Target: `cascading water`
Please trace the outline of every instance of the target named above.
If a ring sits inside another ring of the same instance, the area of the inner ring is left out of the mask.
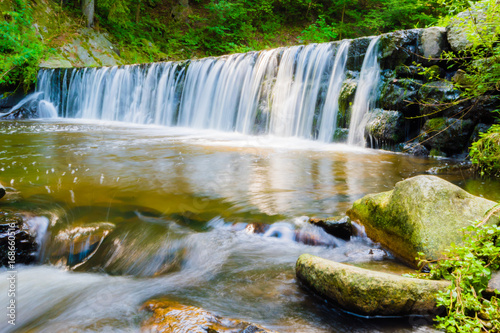
[[[167,126],[176,126],[253,134],[266,134],[282,137],[294,137],[332,142],[336,127],[340,93],[345,76],[347,57],[350,41],[345,41],[338,43],[314,44],[256,52],[181,62],[172,62],[112,67],[40,71],[37,93],[43,93],[43,98],[55,108],[61,117],[72,118],[95,119]],[[362,118],[373,99],[372,92],[378,79],[379,71],[376,48],[377,39],[373,39],[368,49],[361,72],[360,81],[353,108],[353,117],[350,130],[349,143],[360,145],[363,139]],[[44,103],[44,110],[50,105]]]
[[[271,116],[269,132],[274,135],[287,137],[291,136],[309,138],[312,136],[311,130],[317,103],[321,103],[318,99],[322,81],[326,79],[324,75],[331,59],[333,51],[329,45],[317,45],[313,44],[304,47],[302,46],[287,48],[283,53],[276,80],[272,93]]]
[[[324,106],[322,110],[320,127],[319,129],[318,140],[326,142],[330,142],[335,132],[337,123],[337,117],[339,109],[339,104],[338,99],[339,99],[342,86],[344,80],[348,51],[350,45],[350,41],[344,41],[338,49],[328,87],[327,95]]]
[[[378,45],[379,37],[377,37],[372,39],[369,45],[364,58],[360,74],[360,77],[353,104],[348,137],[348,144],[352,145],[363,146],[365,142],[364,137],[364,130],[366,123],[365,115],[373,108],[376,97],[375,93],[380,79],[380,67],[378,59]]]

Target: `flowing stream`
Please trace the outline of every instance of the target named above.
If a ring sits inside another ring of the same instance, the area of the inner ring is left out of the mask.
[[[232,133],[110,123],[54,119],[42,121],[4,121],[0,123],[0,138],[3,142],[0,163],[0,182],[20,192],[24,199],[10,205],[22,210],[35,211],[50,219],[38,265],[18,268],[18,308],[16,328],[0,325],[1,332],[136,332],[147,314],[139,310],[143,302],[152,298],[165,298],[200,307],[226,317],[248,320],[281,332],[415,332],[429,329],[425,320],[414,318],[371,320],[351,316],[311,296],[299,287],[295,279],[294,264],[300,254],[310,253],[338,261],[361,264],[378,263],[382,269],[392,261],[376,245],[361,236],[347,242],[325,234],[322,230],[306,223],[307,216],[341,216],[355,200],[368,193],[390,190],[396,182],[413,175],[436,171],[454,161],[428,159],[298,139],[250,136]],[[476,194],[485,193],[497,201],[498,184],[464,179],[460,173],[448,172],[442,176]],[[249,232],[252,223],[270,225],[264,233]],[[6,271],[0,271],[0,291],[7,288]],[[1,292],[0,303],[7,304],[7,293]]]
[[[342,216],[355,200],[369,193],[391,190],[396,182],[418,174],[437,174],[475,194],[499,201],[500,184],[472,179],[457,168],[454,160],[421,158],[363,148],[363,119],[375,102],[380,73],[376,38],[371,41],[359,75],[348,145],[334,143],[342,84],[349,73],[345,67],[351,42],[316,44],[188,61],[117,67],[62,70],[40,70],[37,90],[13,109],[36,103],[41,120],[4,120],[0,122],[0,180],[15,196],[4,200],[0,204],[29,213],[31,223],[36,224],[42,244],[37,265],[17,268],[17,326],[0,325],[0,332],[137,332],[148,314],[139,308],[149,299],[164,298],[199,307],[225,317],[250,321],[280,332],[417,332],[430,330],[429,322],[422,318],[365,319],[348,314],[302,290],[295,279],[294,265],[300,254],[309,253],[341,262],[376,266],[384,271],[392,269],[395,260],[360,233],[345,242],[306,222],[310,216]],[[0,305],[6,307],[8,284],[6,269],[0,270]]]

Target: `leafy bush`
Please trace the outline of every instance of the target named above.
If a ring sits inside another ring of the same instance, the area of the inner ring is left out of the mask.
[[[431,279],[445,279],[452,282],[449,289],[436,293],[437,305],[446,307],[447,315],[435,319],[437,323],[435,327],[451,332],[467,333],[472,332],[500,332],[500,303],[497,296],[493,296],[489,299],[482,296],[494,271],[498,271],[500,267],[500,225],[482,226],[471,226],[464,229],[464,246],[453,246],[445,252],[445,259],[438,261],[431,269]]]
[[[500,125],[495,124],[486,132],[480,134],[480,139],[472,144],[470,148],[469,154],[474,167],[483,175],[486,174],[500,176]]]
[[[338,35],[334,26],[326,23],[324,15],[320,15],[317,21],[302,31],[300,38],[306,41],[315,43],[319,43],[332,41],[336,39]]]
[[[22,84],[26,91],[36,79],[38,71],[38,66],[40,61],[44,55],[45,49],[44,45],[37,35],[35,30],[32,26],[32,18],[31,9],[27,4],[25,0],[15,0],[13,3],[13,10],[2,12],[4,20],[0,21],[0,52],[2,55],[0,58],[0,86],[10,86]]]

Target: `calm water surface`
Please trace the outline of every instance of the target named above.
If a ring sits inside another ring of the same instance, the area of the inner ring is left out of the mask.
[[[16,330],[20,332],[101,332],[138,331],[147,314],[138,309],[148,299],[165,298],[200,307],[223,316],[251,321],[281,332],[422,332],[432,330],[418,318],[368,320],[346,314],[304,292],[296,283],[293,266],[301,253],[310,253],[342,262],[366,263],[382,258],[369,252],[378,246],[361,237],[347,242],[336,239],[305,223],[307,216],[343,215],[356,199],[370,193],[391,190],[396,182],[420,174],[433,173],[458,162],[444,159],[437,160],[338,145],[270,137],[252,137],[224,133],[106,123],[95,123],[54,120],[50,121],[0,121],[0,182],[20,192],[23,199],[15,203],[3,203],[24,210],[35,210],[49,219],[40,256],[41,265],[18,268],[18,312]],[[439,175],[475,194],[500,201],[500,186],[498,182],[469,179],[471,175],[458,171],[446,171]],[[249,223],[272,224],[267,234],[250,234],[243,229]],[[311,235],[327,245],[308,245],[292,240],[296,233]],[[0,290],[8,290],[4,269],[0,274]],[[5,292],[0,293],[0,304],[8,302]],[[1,323],[0,332],[15,331]]]

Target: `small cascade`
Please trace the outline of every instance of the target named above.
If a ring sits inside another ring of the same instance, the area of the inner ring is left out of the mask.
[[[6,117],[13,116],[15,117],[21,114],[25,117],[34,118],[57,118],[58,114],[56,107],[48,100],[44,98],[45,92],[37,91],[32,94],[28,95],[6,113],[0,113],[0,117]]]
[[[340,42],[305,45],[181,62],[170,62],[114,67],[71,69],[64,70],[54,69],[40,70],[37,92],[44,102],[40,106],[40,116],[52,117],[56,112],[60,117],[104,120],[165,126],[178,126],[199,129],[206,129],[255,135],[266,134],[281,137],[294,137],[332,143],[336,128],[340,94],[345,77],[350,40]],[[354,102],[349,139],[349,144],[360,145],[363,141],[363,117],[375,99],[373,93],[379,79],[380,71],[377,58],[378,38],[374,38],[368,47],[361,71],[359,84]]]
[[[365,142],[364,137],[364,131],[366,123],[365,115],[372,109],[374,108],[376,99],[376,91],[380,78],[380,67],[378,59],[378,48],[379,36],[371,40],[365,55],[361,69],[359,82],[354,99],[348,137],[348,144],[360,146],[364,146]]]

